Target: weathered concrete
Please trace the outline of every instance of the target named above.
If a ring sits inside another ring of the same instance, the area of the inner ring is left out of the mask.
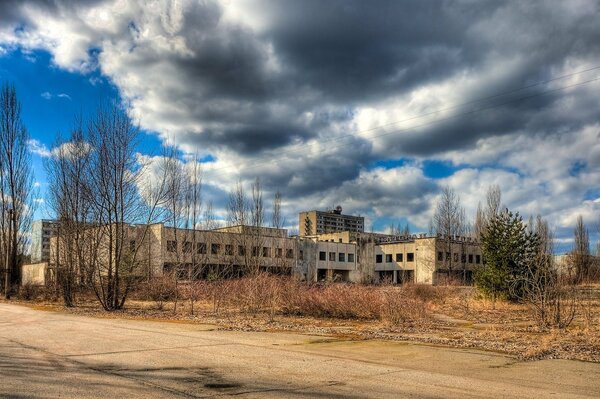
[[[112,398],[116,397],[163,398],[193,398],[218,396],[316,398],[432,398],[436,397],[459,398],[585,398],[600,397],[600,364],[550,360],[523,363],[498,354],[377,341],[346,342],[324,337],[279,333],[253,333],[218,331],[214,327],[189,324],[92,318],[38,311],[0,302],[0,397],[21,398]]]

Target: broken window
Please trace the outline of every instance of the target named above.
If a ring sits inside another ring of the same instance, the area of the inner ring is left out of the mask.
[[[177,252],[177,242],[175,241],[167,241],[167,251],[170,252]]]

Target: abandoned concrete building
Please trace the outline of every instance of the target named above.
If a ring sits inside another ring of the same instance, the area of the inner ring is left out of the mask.
[[[342,207],[338,206],[330,211],[323,211],[313,210],[299,213],[299,235],[303,237],[320,234],[345,231],[360,232],[364,232],[364,217],[358,216],[346,215],[342,214]]]
[[[341,281],[361,283],[376,283],[380,282],[399,283],[443,284],[451,281],[469,284],[472,280],[473,270],[482,264],[481,250],[478,243],[470,237],[441,237],[422,234],[403,236],[363,232],[364,218],[352,221],[340,211],[335,216],[344,217],[334,225],[321,226],[330,232],[300,235],[289,237],[287,229],[245,226],[233,226],[207,230],[194,230],[168,227],[163,224],[143,225],[128,225],[126,237],[123,244],[131,253],[135,253],[136,272],[141,277],[161,276],[164,272],[175,271],[180,280],[205,279],[240,276],[255,271],[267,271],[272,273],[296,276],[302,280],[315,281]],[[39,264],[24,265],[23,272],[40,276],[53,276],[52,271],[65,255],[59,237],[55,236],[50,239],[50,260]],[[101,260],[107,245],[99,245],[93,256]],[[306,220],[307,214],[317,215],[318,210],[299,214],[300,223]],[[88,234],[98,237],[94,231],[99,227],[91,227]],[[47,269],[42,272],[40,265]]]

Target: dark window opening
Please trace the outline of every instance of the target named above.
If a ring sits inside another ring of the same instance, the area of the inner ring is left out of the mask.
[[[414,253],[407,253],[407,262],[413,262],[414,260]]]
[[[396,256],[396,262],[403,262],[403,254],[401,253],[397,253]]]
[[[175,241],[167,241],[167,251],[170,252],[177,252],[177,242]]]

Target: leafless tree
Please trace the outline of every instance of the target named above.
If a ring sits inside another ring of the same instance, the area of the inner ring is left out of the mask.
[[[473,235],[479,240],[484,232],[489,222],[494,216],[498,215],[501,209],[501,188],[497,185],[490,185],[486,194],[486,205],[484,210],[480,202],[478,205],[477,212],[475,217],[475,221],[473,227]]]
[[[545,220],[539,214],[535,220],[531,220],[529,228],[537,238],[537,246],[531,262],[527,262],[524,272],[514,281],[513,286],[519,286],[520,300],[530,305],[540,328],[545,329],[552,327],[564,328],[571,324],[576,315],[578,306],[578,295],[575,288],[558,270],[554,261],[554,234]]]
[[[450,274],[453,272],[454,267],[458,260],[454,260],[452,255],[453,241],[459,236],[464,235],[466,231],[465,212],[460,203],[460,198],[451,187],[447,186],[442,189],[441,197],[437,205],[433,220],[434,233],[442,237],[447,247],[446,251],[448,255],[444,258],[445,265]]]
[[[90,146],[84,139],[81,121],[76,121],[76,125],[68,140],[64,140],[59,136],[50,157],[45,162],[45,167],[49,183],[48,195],[49,199],[48,203],[56,216],[58,226],[57,230],[61,246],[55,252],[54,264],[56,272],[56,278],[60,286],[65,306],[74,306],[76,287],[90,282],[92,277],[86,262],[87,249],[85,237],[85,232],[90,214],[90,203],[85,199],[89,196],[90,156]]]
[[[282,194],[278,191],[277,191],[274,198],[273,203],[272,221],[271,226],[275,228],[282,228],[285,223],[285,221],[282,215],[281,210]]]
[[[230,225],[247,225],[248,221],[249,204],[241,181],[238,181],[234,189],[229,193],[228,206],[228,220]]]
[[[589,232],[584,223],[582,216],[579,214],[574,231],[574,246],[571,257],[575,271],[575,275],[576,281],[580,283],[585,281],[588,279],[592,260],[590,249]]]
[[[88,125],[88,137],[91,148],[89,185],[90,219],[94,227],[88,231],[88,237],[97,247],[98,254],[87,260],[93,265],[94,276],[91,283],[98,299],[105,310],[121,309],[135,283],[142,275],[139,259],[140,249],[147,235],[149,223],[154,220],[158,212],[163,195],[154,196],[155,202],[149,203],[140,195],[139,184],[147,166],[137,161],[136,152],[140,137],[138,127],[134,125],[123,109],[113,105],[100,108]],[[140,223],[142,227],[133,226],[132,223]],[[162,183],[158,185],[164,187]]]
[[[2,282],[5,297],[9,299],[12,285],[20,281],[19,271],[26,242],[25,232],[29,230],[33,213],[33,178],[29,153],[27,148],[28,134],[21,120],[21,106],[18,100],[15,87],[5,84],[1,87],[0,98],[0,247],[4,256],[0,261],[3,265],[4,278]]]

